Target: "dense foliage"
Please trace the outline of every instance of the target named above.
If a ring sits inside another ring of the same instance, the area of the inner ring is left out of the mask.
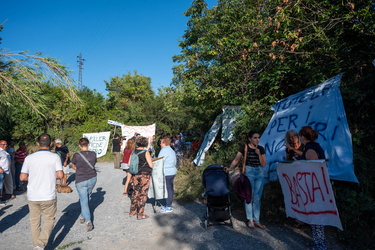
[[[319,1],[313,0],[298,1],[294,0],[271,1],[251,0],[219,0],[216,6],[209,10],[204,0],[194,0],[185,14],[188,18],[187,29],[180,42],[181,53],[173,57],[175,64],[172,86],[153,93],[151,86],[151,79],[135,72],[114,77],[105,81],[108,93],[107,97],[87,88],[79,90],[71,86],[68,70],[54,59],[44,58],[41,54],[33,55],[0,51],[0,139],[24,140],[29,143],[34,143],[36,136],[43,132],[48,132],[55,138],[60,137],[72,150],[76,149],[76,143],[83,133],[91,132],[112,131],[113,127],[107,124],[108,118],[130,125],[145,125],[156,123],[157,135],[192,129],[206,132],[224,105],[242,105],[245,113],[237,123],[236,138],[242,138],[242,134],[250,129],[264,130],[272,114],[269,107],[278,100],[317,84],[340,73],[344,73],[341,88],[350,129],[353,137],[355,171],[360,183],[333,182],[344,231],[338,233],[338,237],[348,243],[353,242],[355,248],[368,248],[374,245],[375,199],[372,189],[375,183],[375,169],[371,157],[374,147],[375,130],[373,110],[375,102],[374,94],[375,68],[372,62],[375,58],[375,4],[368,0],[355,2],[332,0]],[[195,198],[201,194],[200,178],[201,170],[192,165],[188,158],[179,173],[178,197]],[[282,197],[277,183],[269,183],[265,190],[263,205],[265,218],[275,223],[282,222],[285,217]],[[239,141],[224,144],[218,141],[212,146],[204,164],[219,163],[228,165],[235,155]]]

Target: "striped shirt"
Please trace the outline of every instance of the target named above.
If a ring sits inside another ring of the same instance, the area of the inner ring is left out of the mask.
[[[16,162],[23,163],[27,155],[27,154],[26,150],[17,149],[15,153],[15,154],[14,158]]]

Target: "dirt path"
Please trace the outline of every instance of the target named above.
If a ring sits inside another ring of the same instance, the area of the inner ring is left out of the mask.
[[[85,250],[108,249],[305,249],[305,242],[311,238],[303,230],[294,230],[267,225],[267,230],[249,230],[243,222],[234,218],[234,229],[227,226],[213,226],[206,230],[203,225],[202,218],[206,208],[204,204],[197,202],[182,205],[175,203],[173,212],[166,214],[153,213],[152,203],[147,203],[145,213],[151,215],[149,219],[137,221],[136,218],[128,216],[130,204],[130,198],[122,196],[124,172],[120,170],[115,170],[112,163],[101,163],[97,164],[99,170],[98,179],[92,199],[94,230],[86,233],[85,226],[79,223],[78,218],[80,211],[80,207],[74,181],[70,185],[74,192],[68,194],[58,193],[58,209],[55,228],[52,233],[49,245],[46,249],[64,249]],[[26,193],[21,193],[14,199],[8,202],[6,206],[0,207],[0,249],[13,250],[32,249]],[[338,245],[328,241],[329,249],[343,249]],[[74,174],[69,177],[70,181],[74,179]]]

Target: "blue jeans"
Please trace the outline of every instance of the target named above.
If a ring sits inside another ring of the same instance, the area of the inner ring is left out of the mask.
[[[246,216],[248,220],[253,220],[259,222],[260,215],[261,201],[262,194],[265,181],[262,168],[261,166],[257,167],[246,166],[246,175],[247,177],[250,181],[252,188],[252,202],[248,204],[247,205],[245,200],[245,204]]]
[[[166,185],[168,196],[166,199],[166,206],[168,207],[172,207],[172,203],[174,194],[174,181],[175,175],[171,175],[173,176],[165,176],[166,180]]]
[[[3,187],[3,182],[5,175],[5,173],[1,173],[3,174],[0,174],[0,191]],[[1,196],[1,192],[0,194]]]
[[[90,179],[82,182],[76,183],[77,193],[78,191],[80,202],[81,208],[81,212],[80,217],[84,218],[86,222],[91,221],[91,216],[88,202],[91,196],[92,192],[97,180],[97,177],[94,177]]]
[[[15,165],[15,184],[16,188],[21,188],[21,186],[20,175],[23,164],[16,162]]]

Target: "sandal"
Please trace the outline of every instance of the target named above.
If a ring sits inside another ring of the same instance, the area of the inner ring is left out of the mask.
[[[267,227],[263,225],[258,222],[255,221],[254,224],[255,226],[261,229],[265,230],[266,228]]]
[[[149,218],[149,216],[147,215],[140,215],[142,216],[138,216],[137,219],[137,220],[141,220]]]
[[[85,218],[81,217],[79,217],[80,224],[84,224],[85,222]]]
[[[132,213],[129,212],[129,217],[135,216],[137,213],[136,212]]]
[[[126,197],[128,196],[128,195],[125,191],[122,195]]]
[[[249,220],[246,224],[248,228],[255,229],[254,222],[251,220]]]
[[[91,221],[90,221],[86,223],[86,228],[87,232],[94,230],[93,229],[93,225]]]

